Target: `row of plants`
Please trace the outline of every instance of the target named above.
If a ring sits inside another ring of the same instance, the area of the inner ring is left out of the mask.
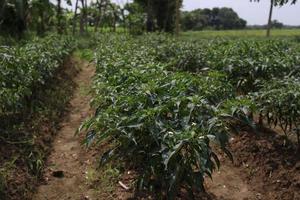
[[[0,115],[14,114],[29,108],[34,98],[35,91],[39,90],[53,77],[65,58],[75,47],[75,42],[69,37],[62,37],[53,35],[42,39],[36,39],[20,47],[16,47],[0,46]]]
[[[75,86],[72,78],[78,73],[69,56],[77,45],[72,38],[64,36],[51,35],[46,37],[25,41],[24,43],[13,46],[0,46],[0,158],[0,199],[30,199],[39,179],[41,177],[45,159],[49,153],[51,142],[61,120],[62,115],[66,110],[66,106],[70,99]]]
[[[285,77],[295,77],[299,76],[300,68],[300,63],[299,46],[291,41],[279,40],[256,40],[252,39],[246,40],[227,40],[223,39],[205,40],[194,42],[179,41],[164,35],[160,36],[155,40],[155,35],[150,37],[148,43],[156,49],[159,61],[169,62],[169,69],[177,71],[180,70],[201,73],[208,70],[215,70],[223,72],[227,75],[228,80],[235,86],[236,90],[239,94],[246,94],[250,92],[258,91],[265,80],[269,80],[275,78],[281,79]]]
[[[296,136],[297,141],[298,145],[298,150],[300,150],[300,82],[299,78],[293,78],[275,79],[267,81],[263,84],[261,89],[257,92],[250,94],[250,98],[256,103],[257,109],[256,111],[259,116],[259,124],[265,123],[272,127],[279,127],[288,139],[288,136]]]
[[[113,158],[122,158],[129,162],[140,173],[135,185],[140,189],[148,189],[152,191],[159,191],[158,195],[172,199],[184,188],[192,199],[196,191],[204,191],[203,183],[205,176],[211,177],[214,170],[220,166],[219,159],[211,146],[212,142],[218,144],[223,151],[230,157],[232,156],[226,147],[229,132],[235,132],[243,126],[251,124],[248,114],[253,106],[247,99],[236,99],[233,85],[227,81],[227,75],[221,72],[213,71],[203,74],[194,74],[189,72],[168,70],[170,63],[162,61],[157,46],[153,45],[160,37],[153,42],[150,35],[139,39],[123,36],[102,36],[96,55],[97,72],[94,78],[92,91],[94,96],[92,104],[96,111],[94,116],[84,122],[79,130],[87,130],[85,143],[89,145],[109,140],[114,146],[102,155],[100,164],[103,164]]]
[[[227,81],[231,83],[234,87],[237,95],[244,96],[256,105],[252,115],[260,116],[258,121],[261,125],[264,123],[270,126],[279,127],[286,136],[295,134],[300,145],[299,132],[299,122],[300,117],[299,108],[300,104],[299,93],[300,57],[299,50],[299,45],[290,41],[280,40],[227,40],[223,39],[213,40],[205,40],[195,43],[176,40],[164,35],[158,37],[150,36],[148,43],[155,48],[159,56],[158,60],[170,63],[168,69],[174,71],[188,71],[194,73],[202,74],[212,70],[224,73]]]

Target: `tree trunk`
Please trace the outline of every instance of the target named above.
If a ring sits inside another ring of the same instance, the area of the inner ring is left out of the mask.
[[[98,12],[96,18],[95,16],[95,20],[94,27],[95,25],[94,29],[94,32],[97,32],[98,30],[99,23],[100,19],[101,11],[101,2],[100,2],[97,0],[96,3],[98,5],[99,13]]]
[[[267,31],[266,36],[269,37],[270,35],[270,33],[272,25],[272,17],[274,4],[274,0],[271,0],[270,7],[269,16],[268,20]]]
[[[147,28],[146,26],[148,32],[152,32],[154,31],[153,26],[153,16],[152,9],[151,0],[148,0],[147,3],[147,26],[146,24]]]
[[[169,18],[168,20],[169,16],[169,13],[170,9],[169,0],[167,0],[166,3],[166,9],[165,13],[166,12],[162,20],[163,20],[163,30],[164,32],[168,32],[169,29],[168,24],[169,26],[168,22]]]
[[[98,8],[98,12],[99,12],[96,18],[95,25],[95,30],[93,31],[97,32],[100,24],[101,23],[102,13],[102,7],[104,7],[103,4],[103,0],[100,0],[100,2],[97,0]]]
[[[80,20],[80,35],[83,35],[84,33],[84,11],[85,13],[84,9],[85,11],[84,4],[84,0],[81,0],[82,7],[81,11],[80,15],[81,13]]]
[[[110,29],[112,29],[109,31],[116,32],[116,28],[117,18],[118,17],[116,12],[118,11],[115,10],[115,6],[114,8],[113,4],[110,3],[109,6],[111,9],[113,13],[113,19],[112,20]]]
[[[84,17],[85,29],[87,33],[88,31],[88,22],[89,24],[88,19],[88,12],[87,14],[88,9],[87,11],[88,5],[87,0],[85,0],[85,6],[84,13]]]
[[[59,34],[62,34],[62,30],[61,19],[61,11],[62,13],[61,6],[61,0],[57,0],[57,30]]]
[[[176,16],[175,33],[177,37],[179,36],[180,26],[180,4],[179,0],[176,0]]]
[[[0,9],[0,19],[2,20],[3,19],[3,15],[6,5],[6,1],[0,1],[1,2],[0,5],[1,6]],[[1,26],[1,22],[0,24]]]
[[[44,25],[45,22],[44,17],[44,13],[42,9],[39,10],[40,14],[40,21],[38,31],[38,35],[42,36],[44,34],[45,30],[45,23]]]
[[[77,22],[77,16],[78,2],[80,0],[76,0],[74,13],[73,22],[73,34],[74,36],[76,32]]]
[[[124,30],[123,29],[124,33],[126,33],[127,28],[127,24],[126,17],[124,12],[125,12],[123,8],[121,11],[121,13],[123,22],[123,26]]]

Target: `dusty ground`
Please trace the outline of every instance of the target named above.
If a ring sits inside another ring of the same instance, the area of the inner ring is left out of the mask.
[[[83,62],[81,65],[81,71],[75,79],[75,82],[79,84],[79,87],[75,90],[73,99],[71,101],[70,113],[68,113],[61,125],[61,129],[57,134],[57,136],[53,144],[53,150],[47,161],[47,165],[44,176],[44,181],[33,198],[35,200],[65,200],[69,199],[76,200],[86,199],[88,195],[88,189],[85,183],[87,168],[91,165],[90,156],[80,142],[80,138],[73,136],[83,120],[91,113],[89,104],[90,98],[85,91],[89,85],[94,72],[94,67],[89,65],[89,63]]]
[[[222,200],[252,200],[256,199],[256,194],[248,183],[243,180],[241,174],[242,172],[237,168],[234,165],[231,161],[222,159],[223,164],[218,172],[214,173],[213,178],[212,180],[208,178],[206,180],[206,187],[211,196],[211,199]]]
[[[268,129],[266,129],[259,134],[243,132],[231,143],[231,148],[236,160],[235,166],[243,172],[240,177],[250,185],[251,185],[257,195],[257,199],[292,200],[300,200],[300,160],[299,151],[297,152],[295,145],[291,143],[285,143],[282,136]]]

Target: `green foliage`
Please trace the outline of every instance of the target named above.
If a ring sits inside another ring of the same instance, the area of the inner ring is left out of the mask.
[[[289,132],[293,132],[293,129],[299,129],[300,113],[300,83],[299,79],[291,78],[287,78],[279,80],[278,79],[270,81],[264,83],[263,88],[258,92],[253,94],[254,99],[257,104],[260,114],[266,120],[269,125],[278,125],[283,131],[286,135]]]
[[[59,66],[67,55],[74,49],[74,44],[70,38],[62,38],[55,36],[50,36],[44,39],[37,39],[21,47],[0,47],[0,83],[1,87],[0,92],[0,115],[19,112],[26,110],[33,99],[36,92],[40,88],[49,80],[52,78]]]
[[[49,27],[51,23],[53,24],[55,13],[55,6],[48,0],[32,0],[31,2],[30,0],[29,12],[31,16],[31,21],[30,19],[29,26],[30,28],[34,28],[36,31],[38,35],[42,35],[51,27]]]
[[[299,73],[299,69],[294,67],[300,62],[296,49],[294,49],[290,43],[282,41],[256,41],[248,41],[226,42],[215,45],[210,52],[208,56],[208,64],[215,69],[223,71],[227,74],[229,78],[237,88],[241,92],[245,94],[251,91],[257,91],[260,85],[263,80],[268,80],[275,77],[278,78],[282,78],[285,76],[292,76]]]
[[[141,35],[143,32],[145,27],[144,24],[144,14],[142,9],[140,5],[136,3],[129,3],[131,4],[126,4],[125,8],[129,13],[127,17],[128,24],[130,33],[133,35]]]
[[[9,35],[16,36],[20,37],[22,33],[26,30],[26,15],[28,8],[28,1],[24,0],[7,0],[5,1],[0,1],[0,33],[3,33]]]
[[[0,83],[11,80],[20,87],[29,86],[30,80],[34,81],[33,89],[29,96],[25,96],[18,104],[20,107],[8,107],[4,109],[6,111],[0,113],[0,133],[1,155],[8,154],[1,158],[0,175],[0,196],[5,199],[15,199],[13,198],[25,199],[29,198],[27,194],[35,188],[31,186],[36,184],[36,180],[40,178],[46,157],[49,153],[53,133],[57,131],[58,125],[61,121],[62,115],[66,110],[66,106],[70,99],[74,86],[73,77],[77,73],[72,64],[69,60],[62,65],[63,58],[68,56],[66,53],[56,52],[61,50],[70,52],[74,48],[74,44],[73,40],[56,36],[51,36],[46,38],[36,40],[19,47],[11,47],[10,51],[14,54],[1,54],[1,58],[12,58],[6,62],[1,63],[10,64],[5,66],[1,65],[0,69],[10,69],[10,73],[5,74],[5,71],[1,71]],[[19,179],[15,180],[14,177],[19,176],[20,171],[26,174],[26,179]],[[5,97],[1,95],[1,100],[7,100],[10,96]],[[32,76],[41,78],[35,81]],[[29,73],[19,72],[23,69]],[[36,72],[34,75],[29,72]],[[0,92],[4,89],[1,87]],[[25,63],[20,62],[25,60]]]
[[[102,142],[108,138],[116,144],[113,148],[104,153],[101,159],[102,164],[113,157],[121,156],[137,167],[140,174],[137,185],[139,189],[156,189],[160,188],[167,193],[168,199],[173,199],[183,186],[192,197],[194,189],[204,191],[203,184],[205,174],[211,177],[214,170],[218,168],[220,164],[218,158],[210,146],[211,141],[216,141],[227,154],[232,156],[226,148],[228,133],[232,130],[232,126],[240,117],[247,118],[241,112],[231,113],[223,113],[219,108],[225,100],[234,98],[234,91],[232,85],[225,81],[226,77],[223,73],[213,71],[204,75],[200,75],[172,70],[168,70],[169,62],[160,62],[160,47],[156,46],[163,37],[158,36],[156,40],[150,35],[135,39],[128,37],[104,37],[100,43],[97,52],[97,74],[94,79],[93,93],[94,97],[92,104],[96,110],[95,115],[82,124],[81,129],[87,129],[86,142],[88,146],[95,142]],[[228,116],[232,116],[229,120]]]
[[[224,39],[208,40],[204,40],[196,44],[189,42],[178,42],[174,40],[166,39],[163,45],[153,44],[159,53],[159,60],[170,63],[169,69],[196,72],[201,72],[209,70],[215,70],[223,72],[227,75],[227,80],[232,83],[240,94],[246,94],[252,91],[258,91],[263,81],[273,78],[282,78],[286,76],[298,76],[300,67],[294,67],[300,65],[300,60],[298,54],[298,48],[290,42],[281,40],[236,40],[232,41]]]
[[[282,6],[286,4],[294,4],[298,1],[296,0],[272,0],[272,1],[275,6]],[[249,0],[254,2],[258,2],[261,0]]]
[[[160,41],[165,41],[163,45],[154,42],[150,43],[155,48],[159,55],[157,60],[169,63],[168,69],[174,71],[180,70],[194,72],[204,75],[211,71],[215,71],[222,72],[224,82],[228,81],[235,87],[237,95],[246,95],[250,92],[256,92],[252,102],[258,105],[249,107],[250,113],[241,112],[241,116],[235,112],[229,112],[232,116],[237,115],[241,123],[256,129],[251,119],[255,114],[260,115],[260,124],[264,118],[270,124],[279,125],[284,132],[295,132],[299,136],[299,126],[296,121],[299,121],[297,108],[298,96],[298,83],[300,58],[298,54],[299,50],[299,45],[287,40],[256,40],[252,39],[248,40],[230,40],[224,39],[208,40],[204,40],[196,44],[189,42],[176,41],[171,39],[164,39],[160,38]],[[229,107],[233,109],[240,103],[235,100]],[[247,108],[247,96],[242,102],[243,108]],[[238,112],[243,111],[237,107]],[[227,112],[220,107],[223,112]],[[247,117],[243,119],[243,116]]]
[[[133,1],[137,3],[143,8],[143,12],[145,16],[146,20],[144,20],[144,26],[147,27],[147,31],[171,32],[174,32],[175,26],[176,5],[176,1],[175,0],[171,1],[167,0],[135,0]],[[180,8],[182,5],[183,0],[179,0]]]
[[[228,40],[224,39],[212,40],[203,40],[197,43],[176,40],[167,35],[155,34],[146,34],[141,37],[115,36],[104,36],[99,39],[99,45],[96,55],[97,72],[94,78],[92,92],[94,96],[92,104],[96,111],[95,115],[82,124],[80,130],[87,130],[85,141],[87,146],[109,140],[115,145],[101,156],[100,164],[104,164],[111,159],[120,157],[127,160],[139,173],[137,188],[159,191],[158,195],[173,200],[183,187],[193,197],[194,191],[203,191],[204,175],[211,177],[214,170],[218,168],[220,164],[217,156],[211,147],[211,142],[216,142],[227,155],[232,158],[226,147],[230,133],[237,133],[246,126],[256,132],[256,124],[252,119],[258,114],[273,124],[279,124],[284,130],[296,128],[299,137],[299,112],[299,82],[295,77],[299,77],[299,64],[298,45],[284,40]]]
[[[182,13],[181,21],[183,30],[202,30],[206,28],[212,28],[217,30],[236,29],[241,29],[246,27],[246,21],[240,18],[239,17],[238,15],[233,9],[224,7],[222,8],[213,8],[212,10],[208,9],[198,9],[191,11],[186,11]]]

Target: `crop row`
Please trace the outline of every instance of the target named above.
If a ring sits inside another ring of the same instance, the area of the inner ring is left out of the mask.
[[[55,74],[59,66],[65,58],[74,48],[74,43],[70,38],[54,36],[49,36],[42,39],[37,39],[21,47],[14,47],[0,46],[0,115],[20,112],[21,111],[27,108],[30,103],[35,92],[43,87]]]
[[[263,122],[271,126],[277,126],[284,132],[287,137],[290,134],[296,134],[300,149],[300,110],[300,86],[299,76],[300,74],[300,49],[298,44],[282,40],[219,40],[207,40],[200,43],[195,43],[178,41],[161,35],[160,41],[156,40],[151,37],[148,42],[151,46],[155,47],[159,59],[169,63],[169,70],[177,71],[179,70],[202,74],[212,70],[224,73],[226,76],[226,80],[234,86],[236,92],[236,96],[242,96],[256,105],[253,114],[259,116],[259,122],[262,126]]]
[[[169,63],[169,69],[177,71],[179,70],[202,73],[209,70],[215,70],[220,71],[226,74],[228,79],[235,87],[236,91],[240,94],[246,94],[250,92],[258,91],[265,80],[269,80],[273,78],[281,79],[285,77],[298,77],[300,73],[300,50],[299,46],[289,41],[279,40],[256,40],[252,39],[246,40],[204,40],[196,43],[179,41],[169,37],[161,36],[157,39],[153,38],[156,36],[149,36],[147,43],[155,48],[158,60]]]
[[[84,123],[80,129],[87,129],[86,144],[90,145],[94,142],[109,140],[114,144],[112,148],[102,155],[101,163],[105,163],[108,159],[119,157],[124,158],[134,166],[140,175],[136,184],[140,190],[147,188],[151,190],[162,189],[160,195],[167,195],[168,200],[175,198],[176,194],[184,189],[192,196],[196,190],[203,190],[203,183],[205,175],[211,177],[212,173],[220,164],[217,156],[211,147],[211,142],[216,142],[225,153],[230,157],[230,153],[226,148],[230,132],[237,133],[246,126],[251,127],[256,133],[257,124],[252,116],[259,116],[259,123],[278,126],[286,133],[296,130],[299,142],[300,98],[300,83],[298,79],[300,59],[297,45],[281,40],[245,40],[241,41],[207,40],[197,43],[179,41],[164,35],[147,35],[142,37],[136,38],[122,36],[104,36],[99,39],[99,47],[96,53],[97,72],[93,84],[94,97],[92,104],[96,110],[95,115]]]
[[[234,88],[231,83],[226,81],[226,74],[214,71],[204,74],[193,74],[189,72],[168,70],[170,62],[158,61],[161,55],[157,50],[158,46],[149,44],[153,42],[150,38],[136,39],[124,36],[112,37],[103,37],[100,41],[96,55],[97,71],[93,84],[93,91],[94,97],[92,104],[96,110],[95,115],[84,123],[80,129],[87,129],[86,144],[90,145],[94,142],[101,142],[108,139],[112,141],[115,145],[102,156],[101,163],[105,163],[109,159],[121,156],[131,163],[140,173],[137,183],[139,189],[153,189],[162,188],[160,195],[167,195],[168,199],[173,199],[183,186],[192,197],[195,190],[203,191],[203,183],[205,175],[210,177],[215,169],[219,167],[219,161],[211,146],[211,142],[217,143],[224,152],[231,156],[230,152],[225,148],[228,141],[228,132],[236,131],[237,127],[247,124],[249,120],[247,114],[251,106],[250,102],[244,99],[235,99]]]

